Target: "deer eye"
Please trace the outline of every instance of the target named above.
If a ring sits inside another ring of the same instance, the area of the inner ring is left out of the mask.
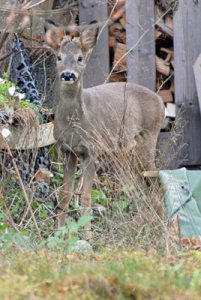
[[[60,61],[62,60],[61,56],[57,56],[57,60]]]
[[[83,57],[81,56],[78,57],[78,62],[82,62],[83,61]]]

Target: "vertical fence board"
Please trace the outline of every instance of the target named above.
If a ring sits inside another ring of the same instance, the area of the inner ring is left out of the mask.
[[[193,71],[193,66],[201,50],[201,41],[200,37],[201,23],[201,3],[199,2],[184,0],[179,0],[179,7],[174,17],[174,52],[175,74],[175,98],[178,114],[180,109],[183,111],[181,118],[183,118],[187,124],[182,130],[183,132],[183,140],[186,145],[181,154],[181,161],[186,158],[184,165],[201,165],[201,121],[197,95],[195,81]]]
[[[54,0],[48,0],[48,1],[41,4],[42,9],[47,10],[51,10],[53,8]]]
[[[107,25],[102,32],[99,38],[91,56],[84,75],[84,87],[89,87],[100,84],[104,83],[105,79],[106,79],[109,72],[109,60],[108,37],[108,28]],[[99,1],[89,0],[81,0],[79,6],[79,14],[80,24],[87,24],[94,20],[101,22],[102,21],[106,21],[108,17],[107,2],[106,0]]]
[[[127,50],[131,52],[127,55],[128,75],[128,81],[137,83],[145,86],[155,91],[156,70],[155,61],[155,33],[153,24],[154,24],[154,0],[126,0],[126,21],[127,43]]]

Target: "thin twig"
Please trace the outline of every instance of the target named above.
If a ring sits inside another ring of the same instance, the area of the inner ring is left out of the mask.
[[[114,5],[108,18],[104,23],[104,24],[101,29],[98,35],[98,40],[99,38],[106,26],[110,24],[112,15],[118,3],[118,0],[116,0],[115,4]]]
[[[171,73],[162,83],[158,89],[156,93],[158,94],[159,92],[166,83],[167,82],[170,80],[168,79],[172,79],[170,78],[174,75],[174,71],[172,72]]]
[[[42,0],[38,2],[30,6],[29,5],[29,9],[30,9],[39,5],[43,3],[49,1],[47,0]]]
[[[12,54],[12,51],[8,52],[10,53],[3,55],[5,56],[0,57],[0,61],[2,61],[7,58]]]

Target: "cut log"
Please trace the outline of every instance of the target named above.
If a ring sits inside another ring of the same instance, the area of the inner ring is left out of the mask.
[[[122,17],[121,17],[119,21],[122,26],[124,29],[125,31],[126,27],[126,17],[125,12]]]
[[[165,25],[168,27],[172,30],[173,30],[173,18],[172,17],[168,15],[165,20]]]
[[[118,22],[114,23],[114,24],[110,26],[109,30],[109,34],[115,37],[118,42],[126,44],[126,35],[124,30],[122,26],[119,22]]]
[[[162,35],[162,31],[160,30],[161,29],[156,27],[155,30],[155,38],[157,39],[161,37]]]
[[[108,81],[113,82],[126,82],[127,78],[127,76],[126,72],[113,72],[111,76],[110,75],[110,80]]]
[[[165,103],[173,103],[173,96],[171,90],[160,90],[158,94],[159,94],[159,95],[163,100]]]
[[[167,53],[167,56],[164,61],[166,62],[170,62],[173,58],[173,54],[174,54],[173,50],[168,48],[160,48],[160,51],[164,51],[163,52]]]
[[[116,48],[116,44],[117,44],[116,40],[114,36],[109,36],[109,48],[115,49]]]
[[[168,63],[164,60],[157,56],[156,57],[156,70],[161,74],[166,76],[166,77],[170,75],[170,64]]]
[[[122,43],[118,43],[116,44],[114,60],[115,71],[120,71],[122,72],[126,70],[127,68],[127,62],[125,54],[126,52],[126,45]],[[120,61],[118,64],[119,59]]]
[[[121,19],[124,14],[124,9],[120,8],[112,14],[111,19],[113,22],[114,22],[120,19],[120,17]]]
[[[30,128],[30,130],[26,130],[28,129],[20,126],[16,127],[15,127],[11,125],[10,126],[6,125],[1,125],[0,128],[0,149],[5,149],[7,148],[6,144],[7,141],[7,143],[11,149],[19,150],[30,149],[34,149],[42,147],[45,147],[53,144],[56,142],[53,135],[53,130],[54,126],[52,122],[48,122],[50,123],[39,125],[38,128]],[[5,141],[6,138],[6,142]]]
[[[160,28],[160,30],[164,32],[164,33],[172,38],[173,38],[173,23],[170,24],[169,19],[167,23],[165,23],[165,22],[162,16],[163,16],[163,12],[156,6],[155,7],[155,21],[156,25]],[[170,25],[171,27],[168,26]]]

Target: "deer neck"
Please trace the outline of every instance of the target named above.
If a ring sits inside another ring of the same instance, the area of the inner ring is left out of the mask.
[[[65,118],[67,121],[73,118],[74,119],[78,121],[80,120],[83,115],[83,106],[84,108],[83,99],[83,92],[82,81],[79,81],[71,85],[66,85],[61,82],[59,83],[58,88],[59,102],[57,108],[57,117],[60,118]]]

